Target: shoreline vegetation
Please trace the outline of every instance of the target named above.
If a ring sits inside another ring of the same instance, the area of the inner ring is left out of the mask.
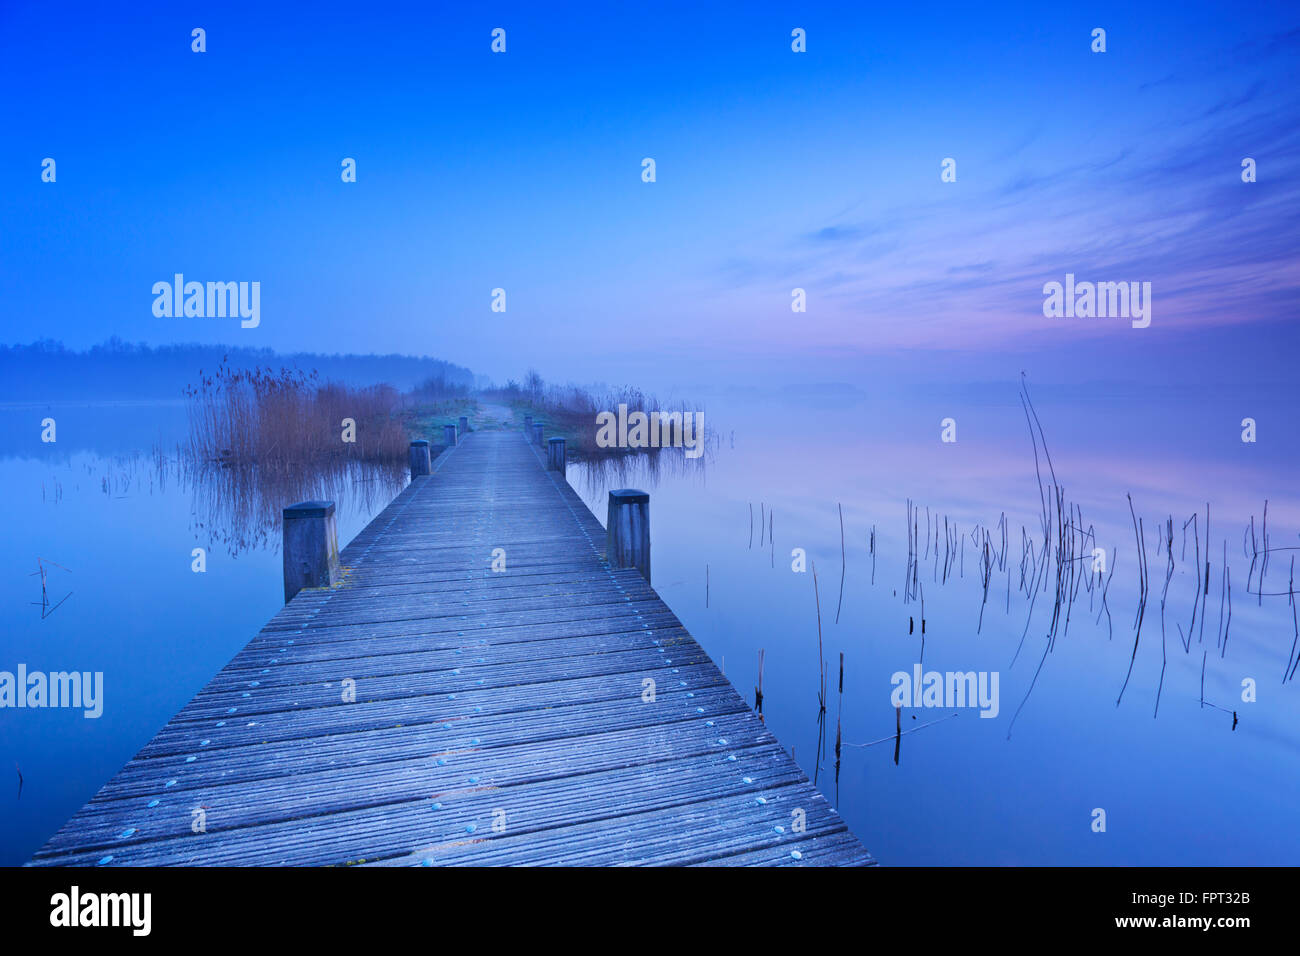
[[[462,378],[434,375],[404,392],[386,384],[361,386],[322,380],[318,372],[286,367],[236,367],[223,358],[215,370],[200,370],[197,383],[184,388],[191,427],[186,452],[194,463],[226,467],[252,467],[273,471],[359,462],[392,467],[407,463],[409,442],[421,438],[443,447],[442,428],[465,416],[472,430],[520,428],[526,415],[544,426],[544,438],[564,437],[569,460],[596,464],[683,449],[602,447],[597,442],[597,414],[620,408],[647,413],[689,412],[685,404],[670,407],[639,389],[625,386],[598,393],[584,387],[548,385],[535,370],[530,370],[522,384],[511,379],[503,386],[473,387]]]
[[[358,387],[332,382],[321,382],[317,373],[285,368],[237,369],[223,362],[213,372],[200,371],[198,385],[188,386],[190,429],[188,452],[195,461],[276,469],[311,464],[325,465],[346,460],[381,463],[403,460],[407,453],[408,440],[400,418],[394,414],[402,396],[389,385]]]
[[[530,370],[522,384],[510,379],[505,386],[485,389],[480,393],[483,399],[508,407],[517,421],[528,415],[544,425],[544,438],[563,437],[566,441],[566,451],[569,459],[581,462],[601,462],[644,454],[652,456],[663,450],[682,451],[672,447],[602,447],[597,442],[597,416],[603,412],[615,413],[622,405],[630,412],[688,414],[687,402],[672,406],[662,404],[656,397],[630,386],[607,389],[600,393],[574,385],[548,385],[535,370]]]
[[[79,351],[53,339],[40,339],[28,345],[0,346],[0,401],[157,401],[173,399],[195,380],[196,369],[211,370],[221,365],[248,370],[270,367],[317,371],[322,380],[358,387],[384,382],[403,392],[434,376],[471,387],[477,379],[469,369],[431,357],[390,354],[325,354],[317,352],[276,352],[268,348],[183,343],[157,346],[126,342],[115,336],[102,343]]]
[[[511,380],[501,387],[473,387],[474,379],[441,362],[453,375],[440,370],[404,391],[387,384],[352,384],[296,367],[246,367],[222,355],[215,368],[206,368],[183,390],[189,421],[188,440],[177,449],[185,484],[193,489],[201,526],[232,553],[276,540],[285,501],[356,498],[371,508],[379,494],[394,496],[406,482],[411,440],[428,439],[436,455],[445,448],[444,427],[466,416],[472,430],[521,429],[527,414],[543,424],[545,438],[565,437],[568,460],[588,464],[587,476],[622,474],[635,467],[656,475],[662,466],[685,468],[682,452],[661,459],[658,448],[599,448],[596,443],[596,413],[623,403],[647,413],[663,409],[658,401],[637,389],[621,388],[599,396],[584,388],[547,386],[536,371],[530,371],[523,385]]]

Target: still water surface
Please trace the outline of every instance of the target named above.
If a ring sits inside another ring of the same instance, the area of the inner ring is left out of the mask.
[[[1086,390],[1034,393],[1053,470],[1113,567],[1104,613],[1098,590],[1079,589],[1069,626],[1045,655],[1054,588],[1038,593],[1032,616],[1021,584],[1021,527],[1041,544],[1039,488],[1029,430],[1014,384],[884,398],[853,390],[806,393],[731,392],[709,396],[710,452],[695,462],[665,454],[654,469],[569,466],[569,480],[603,521],[606,490],[630,485],[650,491],[654,586],[751,702],[762,649],[766,722],[880,860],[896,864],[1294,864],[1300,861],[1296,800],[1300,778],[1300,682],[1285,682],[1295,630],[1287,589],[1300,518],[1292,477],[1297,463],[1294,398],[1258,396],[1256,416],[1276,426],[1254,446],[1240,442],[1239,415],[1214,395],[1102,396]],[[0,407],[0,488],[11,505],[0,563],[0,669],[104,671],[105,707],[98,720],[67,710],[0,710],[0,864],[23,861],[111,776],[251,638],[282,603],[277,513],[284,501],[320,496],[336,500],[341,543],[349,540],[403,487],[403,474],[363,467],[298,482],[250,480],[178,457],[187,422],[183,405]],[[897,761],[892,677],[923,660],[924,670],[997,674],[997,716],[981,719],[979,708],[903,707]],[[985,598],[975,528],[999,537],[1004,514],[1009,544]],[[1139,567],[1127,494],[1145,537],[1150,595],[1134,656]],[[1191,630],[1198,550],[1204,563],[1206,502],[1210,507],[1208,614]],[[1271,555],[1262,601],[1248,551],[1251,516],[1260,548],[1265,498]],[[1172,516],[1175,562],[1161,631],[1160,606],[1168,557],[1156,540]],[[1219,606],[1225,541],[1233,589],[1226,648]],[[919,528],[913,597],[909,600],[907,501]],[[818,600],[828,689],[824,725],[819,725]],[[942,527],[945,516],[958,544],[945,581]],[[39,421],[56,416],[59,442],[41,444]],[[940,420],[955,417],[958,441],[940,442]],[[195,547],[206,548],[207,572],[191,571]],[[809,571],[792,571],[794,548],[806,551]],[[1241,699],[1248,678],[1258,685],[1254,703]],[[834,751],[837,722],[843,742],[838,776]],[[1097,809],[1105,810],[1105,832],[1094,832]]]
[[[103,715],[93,720],[69,709],[0,709],[0,864],[21,864],[229,661],[283,604],[278,514],[284,503],[318,497],[336,500],[340,542],[348,541],[403,488],[405,477],[368,466],[294,481],[254,479],[219,466],[188,463],[176,450],[186,437],[187,417],[183,403],[0,407],[0,488],[10,505],[0,566],[3,626],[0,630],[0,670],[104,672]],[[56,443],[40,442],[40,421],[48,415],[57,421]],[[194,573],[194,548],[205,549],[206,572]],[[46,566],[44,601],[38,566]]]

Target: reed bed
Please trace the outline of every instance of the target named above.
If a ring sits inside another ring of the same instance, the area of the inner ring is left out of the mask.
[[[360,388],[334,383],[322,383],[315,372],[308,374],[296,369],[236,369],[224,363],[211,373],[200,372],[198,384],[187,388],[190,421],[189,452],[191,459],[233,466],[255,465],[262,469],[293,468],[348,460],[378,463],[402,462],[407,457],[408,439],[401,418],[403,398],[392,386],[382,385]]]

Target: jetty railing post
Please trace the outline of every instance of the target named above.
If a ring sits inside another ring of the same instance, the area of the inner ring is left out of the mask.
[[[287,507],[283,510],[283,570],[285,599],[287,604],[301,589],[330,587],[338,582],[340,571],[334,501],[307,501]]]
[[[533,439],[533,422],[532,415],[525,415],[524,422],[524,432],[526,441],[531,442]]]
[[[607,559],[614,568],[633,567],[640,571],[649,584],[651,579],[649,517],[649,494],[643,491],[631,489],[610,490],[608,497],[607,528]]]
[[[554,437],[548,440],[548,457],[547,462],[548,470],[558,471],[563,477],[566,473],[566,440],[561,437]]]
[[[431,460],[430,443],[426,440],[416,440],[411,442],[409,447],[410,473],[412,480],[418,477],[431,474]]]
[[[449,446],[455,446],[457,442],[456,426],[448,424],[444,426],[444,443]]]
[[[458,421],[459,433],[462,436],[466,434],[469,430],[468,420],[468,416],[460,416]]]
[[[535,422],[532,427],[533,429],[533,442],[540,446],[542,445],[543,437],[543,424]]]

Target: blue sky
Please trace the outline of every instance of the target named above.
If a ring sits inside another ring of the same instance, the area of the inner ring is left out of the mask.
[[[0,4],[0,80],[7,90],[0,162],[0,287],[6,300],[0,341],[48,336],[81,347],[115,336],[153,343],[200,341],[328,351],[431,353],[501,379],[535,365],[551,378],[661,383],[846,380],[907,365],[1007,374],[1026,366],[1058,379],[1087,368],[1137,378],[1173,355],[1205,376],[1285,375],[1296,348],[1300,184],[1300,11],[1288,4],[1020,5],[919,5],[877,10],[858,5],[494,5],[466,12],[434,4],[64,4]],[[1153,327],[1134,331],[1120,321],[1043,318],[1042,283],[1065,276],[1154,283]],[[150,286],[179,272],[198,280],[259,280],[263,322],[252,331],[226,319],[154,318]],[[491,28],[507,29],[507,54],[489,52]],[[808,313],[790,312],[790,289],[807,289]],[[942,158],[957,159],[957,183],[939,182]],[[357,159],[358,182],[340,182],[342,157]],[[191,28],[207,30],[207,53],[190,52]],[[807,30],[808,53],[790,52],[792,28]],[[1107,29],[1107,53],[1089,51],[1093,27]],[[1240,161],[1257,160],[1259,182],[1241,183]],[[41,159],[56,158],[57,183],[40,182]],[[507,289],[507,313],[489,311],[494,287]],[[644,156],[656,158],[657,182],[640,181]]]

